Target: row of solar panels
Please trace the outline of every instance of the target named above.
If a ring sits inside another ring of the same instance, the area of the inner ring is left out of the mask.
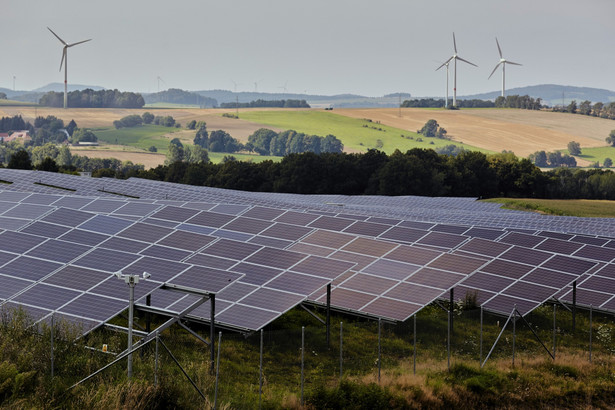
[[[70,192],[74,195],[107,196],[111,198],[126,195],[133,197],[162,200],[187,201],[270,206],[286,209],[303,210],[307,208],[323,212],[342,213],[429,222],[484,226],[504,229],[549,230],[615,237],[615,222],[608,218],[585,218],[548,216],[501,209],[498,204],[475,201],[471,198],[432,198],[411,196],[406,197],[315,195],[279,194],[236,191],[205,187],[191,186],[132,178],[127,180],[87,178],[70,175],[35,171],[0,169],[0,180],[11,182],[5,189],[54,194]],[[53,188],[50,186],[63,187],[66,189]]]
[[[419,239],[403,234],[421,230],[399,226],[405,222],[387,223],[380,218],[340,217],[254,206],[223,205],[184,203],[182,207],[136,201],[113,201],[80,197],[19,194],[4,192],[0,201],[11,215],[3,218],[32,217],[32,205],[38,206],[36,220],[19,228],[21,234],[34,234],[57,247],[69,241],[82,245],[87,241],[94,253],[109,252],[118,240],[123,244],[121,249],[142,258],[146,257],[213,268],[222,268],[246,275],[220,294],[222,309],[216,319],[232,327],[256,330],[259,324],[265,324],[306,298],[289,297],[279,300],[269,293],[268,284],[272,283],[296,297],[302,290],[309,300],[323,303],[323,282],[314,281],[319,272],[328,272],[324,277],[334,281],[333,304],[336,308],[397,320],[404,320],[454,286],[465,280],[458,290],[480,289],[479,295],[486,308],[501,313],[509,313],[513,301],[525,314],[583,275],[593,274],[586,279],[603,279],[612,265],[538,250],[530,252],[517,246],[454,234],[425,230]],[[190,303],[190,296],[171,296],[168,291],[154,290],[152,302],[172,312]],[[76,212],[41,203],[77,208],[102,209],[107,212],[112,208],[124,219],[141,218],[146,224],[78,211],[86,220],[75,226],[76,217],[64,215]],[[297,265],[307,254],[321,255],[316,270],[305,271],[304,265]],[[193,232],[188,242],[203,244],[198,250],[182,248],[180,237]],[[328,271],[344,260],[356,266],[348,273]],[[38,244],[22,256],[47,260]],[[14,267],[13,260],[0,269],[1,275],[17,278]],[[99,268],[85,264],[88,259],[77,257],[68,262],[71,266]],[[373,239],[377,232],[391,232],[398,229],[396,238]],[[21,301],[30,307],[42,308],[18,298],[22,294],[6,298],[13,303]],[[306,276],[277,276],[286,269],[285,273],[308,275],[312,288],[306,282]],[[123,267],[103,265],[108,274]],[[411,245],[399,245],[400,239],[410,239]],[[255,290],[255,280],[265,286]],[[85,294],[98,294],[94,287]],[[208,312],[204,309],[201,317],[208,318]],[[56,269],[50,272],[51,276],[60,272]],[[553,238],[542,237],[541,243]],[[579,250],[591,246],[581,244]],[[123,255],[107,256],[112,259]]]

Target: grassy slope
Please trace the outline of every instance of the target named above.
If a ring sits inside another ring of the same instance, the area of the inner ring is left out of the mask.
[[[577,156],[579,158],[592,162],[598,161],[602,167],[605,158],[609,158],[615,162],[615,147],[609,146],[604,147],[594,148],[582,148],[582,154]],[[567,150],[561,152],[567,153]]]
[[[169,139],[165,137],[165,134],[173,133],[179,131],[177,128],[169,127],[164,127],[153,125],[146,125],[137,127],[117,129],[112,127],[106,128],[97,128],[93,130],[100,141],[112,144],[126,145],[146,150],[151,146],[156,146],[159,152],[166,152],[169,143]]]
[[[291,129],[308,134],[323,136],[330,134],[334,135],[342,141],[346,150],[363,152],[370,148],[377,148],[379,139],[383,142],[381,150],[389,154],[398,149],[403,152],[412,148],[429,148],[433,149],[452,144],[464,147],[471,150],[481,150],[478,148],[446,140],[423,138],[423,142],[417,142],[415,138],[422,137],[411,131],[395,128],[361,119],[355,119],[329,112],[311,110],[299,111],[284,111],[271,110],[267,111],[252,111],[239,113],[240,118],[265,125],[285,129]],[[402,138],[402,136],[411,137],[414,139]]]
[[[504,208],[537,212],[546,214],[588,217],[606,217],[608,218],[615,217],[615,202],[604,200],[562,200],[540,199],[524,199],[502,198],[492,198],[484,201],[500,203],[504,204]]]

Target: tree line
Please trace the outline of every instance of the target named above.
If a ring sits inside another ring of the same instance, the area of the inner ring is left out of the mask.
[[[593,104],[588,99],[578,104],[576,100],[573,100],[566,106],[553,107],[553,111],[560,112],[565,112],[575,114],[585,115],[615,120],[615,102],[611,102],[607,104],[601,102],[597,102]]]
[[[401,105],[402,108],[445,108],[445,99],[423,98],[425,99],[412,99],[403,101]],[[489,100],[473,99],[457,99],[457,108],[491,108],[495,107],[495,103]],[[452,99],[449,99],[448,106],[452,108]]]
[[[518,95],[510,95],[505,97],[501,96],[497,97],[494,104],[496,108],[512,108],[532,110],[539,110],[543,107],[541,98],[537,98],[535,99],[527,95],[522,96]]]
[[[246,103],[233,102],[223,103],[219,104],[221,108],[261,108],[265,107],[280,108],[311,108],[306,100],[289,99],[275,100],[266,100],[259,99]]]
[[[95,91],[91,89],[79,90],[69,92],[67,96],[68,102],[68,106],[72,108],[141,108],[146,104],[141,94],[132,92],[122,92],[118,90],[103,90]],[[51,91],[43,95],[39,101],[40,106],[63,107],[63,103],[64,93]]]
[[[292,130],[288,130],[278,133],[269,129],[261,128],[248,137],[248,142],[245,149],[264,155],[283,156],[295,153],[312,152],[317,154],[322,153],[341,153],[343,150],[343,143],[333,135],[328,135],[324,137],[313,135],[309,135]]]

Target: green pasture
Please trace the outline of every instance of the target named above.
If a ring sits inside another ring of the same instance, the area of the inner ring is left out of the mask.
[[[447,140],[432,138],[426,138],[412,131],[391,127],[364,119],[355,119],[330,112],[310,110],[302,111],[257,111],[243,112],[239,114],[240,119],[286,130],[290,129],[308,134],[322,136],[332,134],[342,141],[346,150],[352,150],[364,152],[372,148],[378,149],[390,155],[397,149],[403,152],[413,148],[429,148],[434,149],[449,145],[461,146],[469,150],[490,152],[479,148],[468,145]]]
[[[177,132],[180,129],[172,127],[165,127],[154,125],[146,125],[136,127],[116,129],[112,127],[96,128],[92,130],[96,135],[100,141],[112,144],[124,145],[148,150],[149,147],[154,146],[162,153],[166,152],[170,140],[164,134]]]
[[[615,217],[615,202],[606,200],[566,200],[515,198],[491,198],[483,201],[488,202],[494,202],[503,204],[503,208],[509,209],[529,211],[552,215],[611,218]]]
[[[4,99],[0,99],[0,106],[38,106],[38,104],[36,103],[19,101]]]
[[[609,146],[604,146],[606,147],[588,148],[581,147],[581,155],[575,156],[575,157],[586,160],[592,162],[598,161],[601,167],[605,158],[609,158],[615,162],[615,147]],[[564,149],[563,153],[568,153],[568,151]]]
[[[159,102],[155,102],[157,103],[153,103],[145,104],[143,108],[162,109],[169,109],[190,108],[202,108],[198,105],[194,104],[179,104],[175,103]]]
[[[267,156],[255,154],[233,153],[214,152],[208,151],[209,158],[212,163],[220,163],[225,156],[233,156],[238,161],[251,162],[258,163],[270,160],[277,162],[281,161],[283,157],[271,156]]]

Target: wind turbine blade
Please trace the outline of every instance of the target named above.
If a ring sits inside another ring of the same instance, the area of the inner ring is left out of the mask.
[[[454,48],[455,54],[457,54],[457,50],[455,36],[454,32],[453,31],[453,36]]]
[[[50,32],[63,44],[66,46],[67,46],[67,43],[63,40],[54,32],[48,27],[47,27]]]
[[[503,62],[501,62],[497,64],[489,76],[488,79],[490,79],[493,74],[494,74],[497,69],[502,63]]]
[[[476,67],[478,67],[477,65],[466,60],[462,58],[457,56],[456,58],[461,61],[465,62]]]
[[[63,51],[61,61],[59,72],[60,71],[62,70],[62,67],[66,58],[67,52],[67,47],[66,45],[63,49]]]
[[[522,64],[517,63],[506,60],[507,65],[508,64],[512,64],[515,65],[522,66]]]
[[[89,39],[87,40],[86,40],[70,44],[70,45],[67,46],[70,47],[80,44],[87,42],[92,40],[93,39]]]
[[[498,41],[496,36],[496,42],[498,49],[501,60],[503,57],[502,52]]]
[[[437,68],[435,71],[437,71],[441,68],[447,65],[454,57],[450,57],[450,58]]]

